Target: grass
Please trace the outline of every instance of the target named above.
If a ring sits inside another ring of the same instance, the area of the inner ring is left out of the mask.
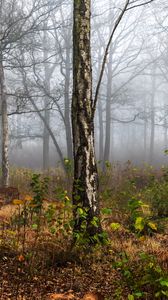
[[[35,211],[38,199],[30,186],[33,174],[32,170],[12,168],[11,173],[11,185],[19,188],[20,198],[18,204],[9,204],[2,207],[0,211],[0,265],[2,272],[0,276],[0,293],[1,299],[49,299],[57,293],[70,293],[76,299],[81,299],[86,292],[97,292],[102,294],[106,300],[115,299],[168,299],[168,291],[168,224],[166,215],[160,216],[157,211],[156,200],[162,205],[162,210],[166,211],[168,203],[165,201],[167,185],[167,168],[156,170],[150,166],[139,168],[133,166],[129,162],[123,166],[119,165],[108,165],[105,175],[100,173],[100,189],[101,213],[103,228],[108,234],[108,241],[105,246],[99,245],[91,251],[78,245],[71,248],[72,226],[71,222],[72,216],[70,177],[66,177],[60,170],[51,170],[46,174],[41,174],[38,193],[43,201],[39,211]],[[42,184],[47,174],[49,178],[47,194]]]

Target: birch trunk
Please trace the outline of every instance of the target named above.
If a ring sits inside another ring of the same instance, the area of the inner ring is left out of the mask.
[[[2,133],[2,184],[5,188],[6,187],[9,185],[9,171],[8,152],[8,125],[7,106],[7,102],[6,93],[5,80],[3,64],[2,55],[0,57],[0,90],[1,108],[1,112],[2,118],[1,116],[2,125],[1,123]]]
[[[73,36],[73,86],[72,109],[72,121],[73,143],[74,165],[73,201],[74,207],[74,233],[85,231],[88,236],[92,237],[96,234],[101,232],[99,213],[98,188],[98,175],[95,157],[94,140],[94,130],[92,90],[92,72],[91,65],[90,42],[90,0],[74,0],[74,13]],[[85,221],[79,213],[78,207],[81,207],[86,214]],[[97,224],[92,224],[95,219]],[[85,228],[83,228],[84,222],[85,224]]]

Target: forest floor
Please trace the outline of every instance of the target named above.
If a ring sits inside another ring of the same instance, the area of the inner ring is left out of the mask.
[[[3,205],[0,210],[0,299],[5,300],[9,299],[14,300],[43,299],[41,300],[60,299],[57,294],[64,294],[64,299],[112,300],[157,299],[168,299],[168,219],[165,212],[168,208],[168,183],[163,170],[143,169],[137,169],[129,165],[121,170],[119,167],[107,170],[106,176],[100,176],[100,191],[101,213],[103,228],[108,235],[107,243],[98,246],[93,249],[79,245],[72,249],[70,248],[72,235],[71,222],[70,178],[65,178],[60,174],[56,173],[50,178],[48,198],[44,200],[42,212],[32,215],[33,201],[35,197],[30,186],[32,175],[30,170],[13,170],[11,181],[13,186],[18,187],[21,193],[19,199],[15,199],[11,204]],[[97,293],[97,298],[83,298],[87,292]],[[162,204],[158,217],[157,201]],[[44,175],[39,184],[41,190],[44,182]],[[57,187],[53,194],[53,185]],[[162,208],[163,215],[159,215]],[[98,294],[103,296],[99,299]]]

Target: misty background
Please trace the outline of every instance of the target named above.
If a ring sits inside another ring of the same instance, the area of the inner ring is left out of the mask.
[[[20,27],[15,28],[15,23],[23,15],[30,11],[32,7],[32,1],[25,1],[5,0],[4,5],[4,19],[0,21],[1,25],[0,37],[4,44],[2,48],[8,106],[9,125],[10,131],[9,160],[11,165],[21,166],[33,168],[46,168],[61,165],[61,159],[67,158],[72,159],[71,112],[72,82],[72,1],[68,0],[42,1],[33,1],[41,4],[41,10],[34,10]],[[163,151],[168,148],[168,5],[166,1],[158,0],[149,5],[139,7],[127,11],[115,33],[111,46],[99,95],[95,121],[95,133],[96,155],[101,167],[105,168],[105,161],[119,161],[123,162],[130,160],[134,163],[139,164],[145,162],[155,165],[167,163],[168,159]],[[92,2],[92,48],[93,96],[95,91],[99,76],[104,52],[112,29],[125,1],[97,0]],[[36,22],[36,26],[30,26],[30,22]],[[17,39],[18,31],[21,37]]]

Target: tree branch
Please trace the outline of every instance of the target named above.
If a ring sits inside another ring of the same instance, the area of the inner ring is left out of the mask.
[[[150,0],[144,3],[136,4],[132,6],[127,8],[126,11],[127,11],[134,8],[146,5],[154,1],[155,0]],[[135,1],[133,1],[128,4],[133,4],[137,2],[139,2],[139,0]]]
[[[92,116],[94,119],[94,116],[98,99],[99,92],[103,76],[105,68],[105,65],[106,63],[109,50],[114,34],[120,23],[126,11],[127,11],[136,7],[145,5],[150,3],[154,1],[155,0],[149,0],[144,3],[137,4],[130,7],[127,7],[131,4],[138,2],[140,0],[137,0],[130,2],[130,0],[126,0],[125,4],[115,23],[108,41],[105,51],[102,64],[101,67],[99,79],[96,87],[95,98],[94,96],[92,111]]]
[[[129,4],[129,0],[126,0],[125,6],[124,7],[118,17],[114,25],[114,27],[112,31],[108,42],[106,47],[101,68],[99,79],[97,85],[94,99],[93,104],[93,111],[92,116],[94,117],[95,112],[97,103],[98,97],[99,92],[102,80],[105,68],[105,66],[108,54],[112,39],[117,28],[120,23],[125,12]]]

